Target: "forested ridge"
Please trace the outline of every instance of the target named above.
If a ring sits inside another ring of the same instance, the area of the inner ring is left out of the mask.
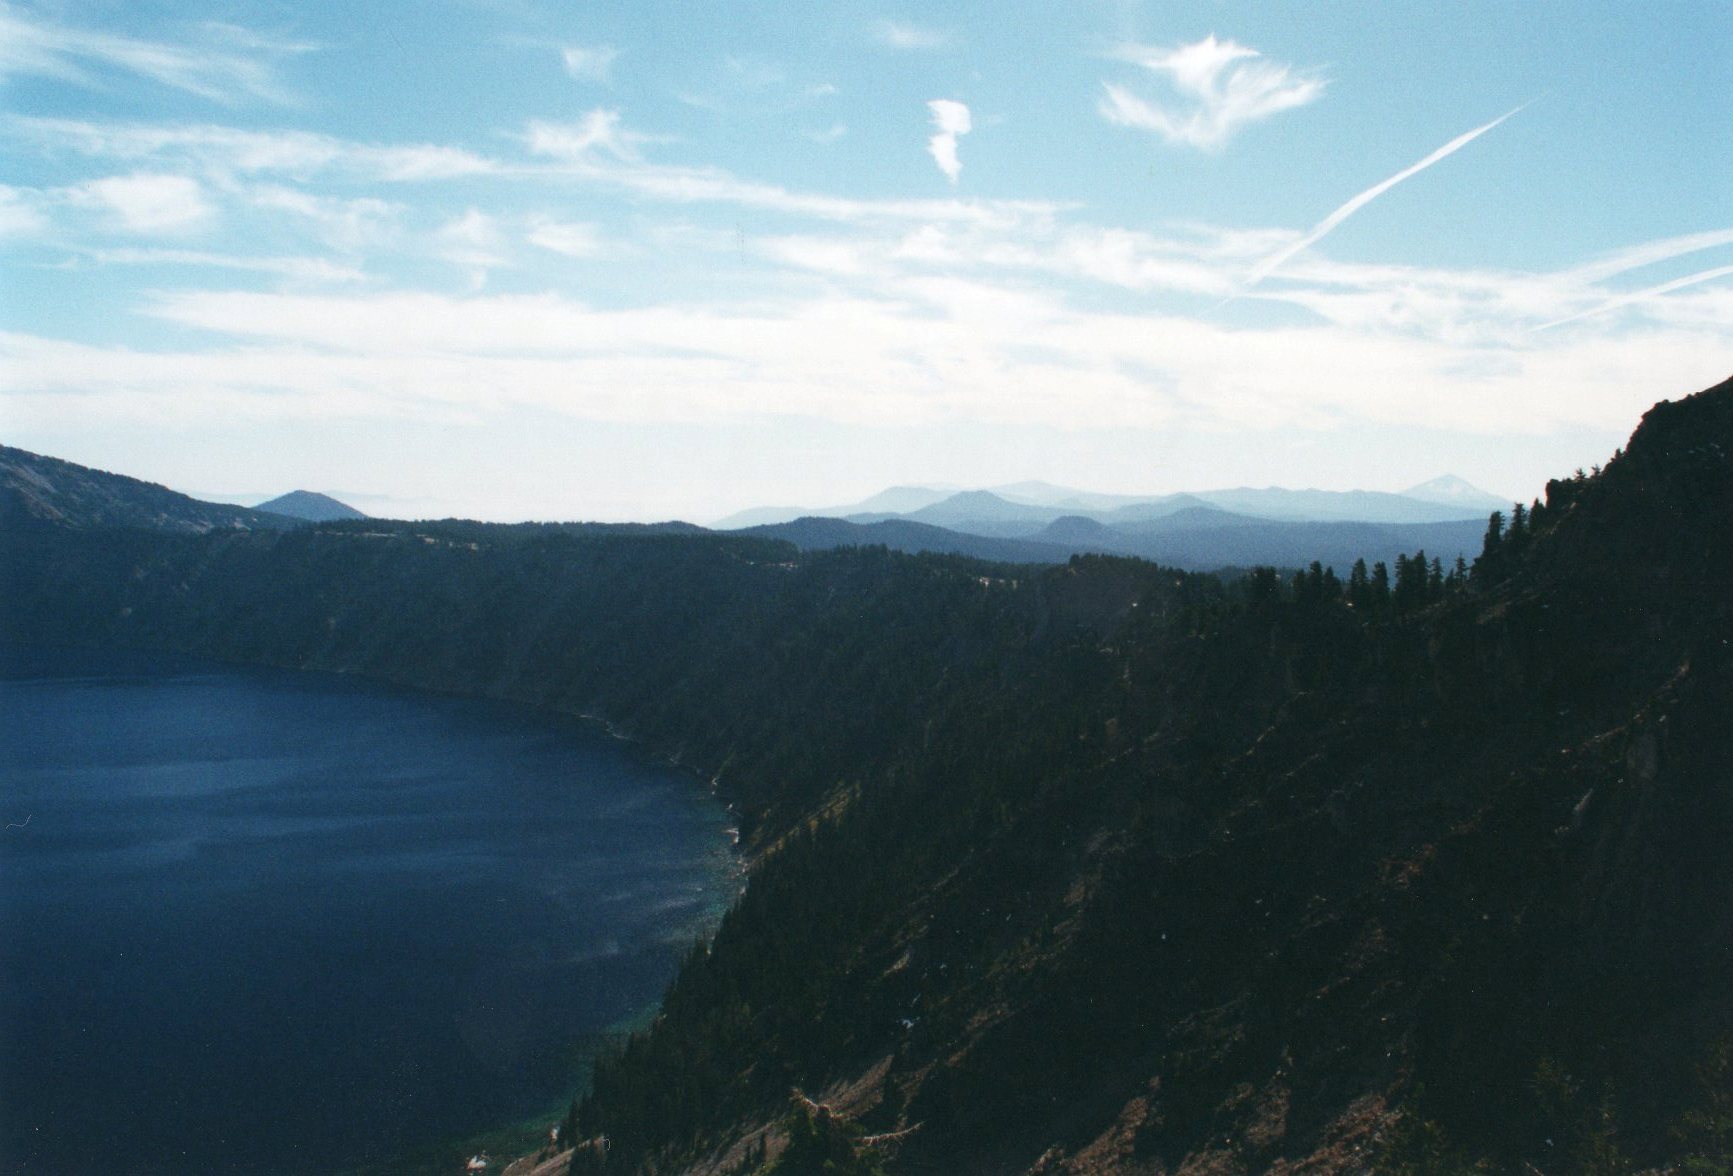
[[[619,1171],[1076,1171],[1629,1170],[1643,1164],[1729,1162],[1733,1026],[1733,667],[1733,383],[1655,409],[1607,468],[1552,483],[1544,502],[1493,520],[1480,561],[1448,569],[1418,554],[1393,567],[1256,572],[1234,583],[1101,556],[1043,570],[865,549],[806,554],[765,539],[602,528],[356,523],[187,535],[6,517],[3,584],[6,637],[183,649],[253,662],[334,670],[596,714],[718,782],[742,817],[752,881],[710,944],[694,949],[652,1026],[602,1063],[565,1136],[609,1141],[574,1162]]]

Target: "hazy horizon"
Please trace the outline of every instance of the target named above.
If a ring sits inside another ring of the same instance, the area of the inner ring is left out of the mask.
[[[1047,489],[1086,498],[1156,499],[1179,494],[1206,494],[1248,490],[1310,493],[1323,489],[1315,486],[1201,486],[1179,491],[1148,492],[1107,490],[1050,483],[1039,479],[1022,479],[990,485],[963,485],[939,482],[890,484],[847,501],[816,503],[766,501],[711,518],[642,518],[603,520],[576,517],[555,519],[530,517],[486,518],[470,513],[442,516],[404,516],[370,512],[371,517],[409,521],[456,518],[495,523],[612,521],[648,523],[685,522],[711,527],[737,516],[757,511],[796,509],[821,511],[858,506],[882,494],[899,491],[925,491],[947,495],[986,492],[1020,502],[1019,490],[1039,484]],[[313,493],[332,498],[345,505],[355,505],[344,492],[301,486],[268,495],[194,491],[172,486],[165,487],[203,501],[254,508],[293,493]],[[1436,481],[1457,478],[1447,472],[1390,491],[1364,487],[1349,487],[1347,491],[1402,495]],[[1513,504],[1519,501],[1461,480],[1467,488]],[[367,494],[356,494],[357,499],[368,498]],[[887,513],[905,513],[884,508]],[[104,471],[123,475],[126,471]]]
[[[1446,473],[1524,501],[1554,478],[1605,460],[1651,403],[1711,386],[1733,371],[1733,143],[1733,8],[1708,6],[1353,4],[1290,12],[1240,2],[1175,13],[1130,0],[1063,7],[846,4],[799,15],[739,6],[451,0],[381,14],[340,4],[0,2],[0,239],[9,278],[0,300],[0,441],[219,501],[256,502],[302,487],[387,517],[713,521],[750,507],[848,504],[895,485],[989,487],[1031,478],[1116,495],[1252,486],[1397,491]]]

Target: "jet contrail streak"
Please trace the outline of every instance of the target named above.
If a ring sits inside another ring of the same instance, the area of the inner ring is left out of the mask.
[[[1534,327],[1535,333],[1597,315],[1637,302],[1661,296],[1676,290],[1733,274],[1733,265],[1715,268],[1676,279],[1625,295],[1613,298],[1588,310]]]
[[[1358,194],[1333,211],[1302,238],[1261,263],[1252,273],[1245,286],[1248,291],[1293,257],[1323,238],[1360,209],[1393,187],[1437,163],[1525,108],[1519,106],[1496,119],[1456,137],[1418,162]]]

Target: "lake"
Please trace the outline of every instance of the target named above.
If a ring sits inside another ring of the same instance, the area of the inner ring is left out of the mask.
[[[0,1033],[0,1157],[8,1171],[327,1171],[384,1160],[416,1147],[560,1109],[597,1042],[653,1005],[692,942],[712,929],[738,885],[725,810],[693,779],[578,721],[493,703],[403,691],[332,676],[244,670],[169,657],[0,649]]]

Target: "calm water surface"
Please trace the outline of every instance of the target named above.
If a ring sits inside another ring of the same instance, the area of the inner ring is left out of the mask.
[[[0,945],[0,1161],[19,1171],[329,1171],[543,1111],[570,1091],[573,1063],[600,1034],[655,1001],[691,940],[711,927],[735,886],[724,811],[691,780],[580,724],[499,705],[405,692],[324,676],[248,671],[159,657],[0,650]]]

